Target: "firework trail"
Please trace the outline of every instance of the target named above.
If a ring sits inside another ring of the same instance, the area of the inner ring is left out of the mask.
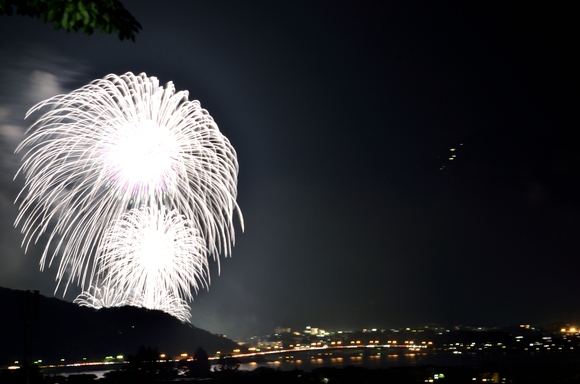
[[[27,117],[36,112],[48,108],[28,130],[27,136],[15,151],[23,154],[23,163],[19,171],[25,178],[25,185],[18,198],[20,212],[14,225],[21,225],[24,248],[46,234],[48,239],[40,262],[41,268],[58,259],[57,288],[64,280],[65,290],[74,278],[81,287],[91,286],[97,270],[102,274],[110,253],[113,261],[119,259],[119,254],[112,251],[112,243],[128,252],[129,244],[135,245],[135,239],[123,241],[118,232],[108,232],[113,222],[122,227],[119,220],[141,220],[142,215],[154,215],[151,210],[157,209],[161,216],[175,218],[182,217],[188,230],[195,230],[196,239],[201,237],[204,246],[203,257],[212,256],[219,263],[219,254],[230,255],[234,237],[233,217],[237,211],[243,228],[243,220],[236,202],[238,165],[235,151],[206,110],[202,109],[198,101],[188,101],[188,91],[176,92],[171,81],[162,88],[156,78],[128,73],[120,76],[108,75],[68,94],[58,95],[41,102],[28,111]],[[184,288],[170,293],[177,298],[183,297],[191,299]],[[185,283],[197,287],[190,279]]]

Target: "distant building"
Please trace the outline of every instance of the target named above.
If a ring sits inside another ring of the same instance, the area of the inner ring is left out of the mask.
[[[277,326],[274,331],[276,333],[274,334],[291,333],[291,328],[287,327],[283,327]]]

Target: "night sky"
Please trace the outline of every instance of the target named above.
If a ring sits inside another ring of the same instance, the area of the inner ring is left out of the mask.
[[[276,325],[302,329],[306,325],[328,329],[414,326],[430,323],[484,326],[580,320],[577,277],[580,270],[580,176],[576,134],[578,127],[578,25],[572,4],[508,7],[501,3],[427,2],[283,1],[121,1],[143,26],[134,43],[103,34],[87,35],[56,31],[36,18],[0,16],[0,286],[17,289],[37,289],[47,296],[62,297],[62,289],[54,294],[56,267],[39,272],[38,263],[43,244],[24,254],[19,231],[12,227],[17,211],[13,203],[23,180],[12,181],[20,160],[12,153],[31,121],[23,121],[26,110],[41,99],[69,91],[110,73],[144,72],[187,91],[207,109],[238,152],[240,167],[238,201],[244,215],[245,233],[238,227],[233,257],[221,260],[221,274],[213,262],[210,290],[201,291],[192,305],[193,325],[230,336],[271,333]],[[75,287],[64,297],[71,302],[79,292]]]

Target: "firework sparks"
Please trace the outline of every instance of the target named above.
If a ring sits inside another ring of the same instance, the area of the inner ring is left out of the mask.
[[[129,297],[126,293],[118,291],[108,286],[97,287],[92,285],[87,291],[83,291],[73,302],[79,305],[97,309],[113,307],[131,306],[146,307],[143,298],[139,296]],[[162,296],[157,294],[153,307],[147,309],[156,309],[170,314],[183,322],[190,322],[191,316],[191,308],[185,300],[169,295]]]
[[[88,290],[84,291],[72,301],[78,305],[98,309],[112,307],[118,307],[132,304],[131,301],[126,292],[119,291],[115,290],[109,286],[91,286]]]

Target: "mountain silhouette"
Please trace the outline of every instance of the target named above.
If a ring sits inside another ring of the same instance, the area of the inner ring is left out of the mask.
[[[218,350],[222,355],[231,354],[233,350],[240,347],[234,341],[181,322],[172,316],[161,311],[127,306],[96,310],[54,298],[50,298],[40,295],[36,301],[33,294],[28,294],[28,302],[26,292],[0,287],[0,341],[0,365],[11,364],[22,359],[24,353],[25,335],[25,319],[30,317],[30,355],[33,360],[42,359],[43,364],[57,363],[63,359],[67,362],[99,360],[103,361],[105,357],[122,355],[126,357],[137,352],[140,346],[154,347],[169,358],[185,353],[191,356],[201,346],[210,356],[215,355]]]

